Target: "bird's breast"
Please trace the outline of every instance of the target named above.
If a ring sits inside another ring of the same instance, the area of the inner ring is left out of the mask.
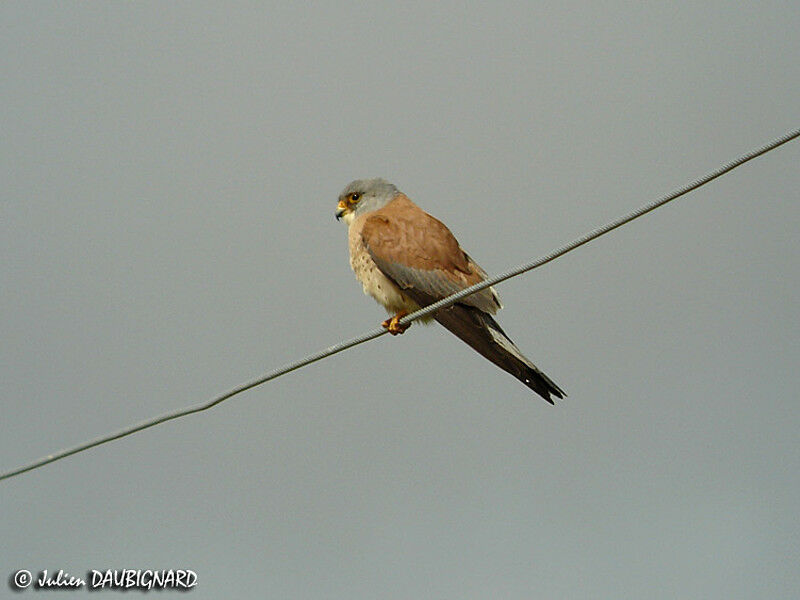
[[[371,296],[389,312],[393,314],[404,310],[411,313],[420,307],[404,294],[397,285],[383,274],[372,259],[361,237],[358,219],[350,226],[349,233],[350,265],[358,280],[362,284],[364,293]]]

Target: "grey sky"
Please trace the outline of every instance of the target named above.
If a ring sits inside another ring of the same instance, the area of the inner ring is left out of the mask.
[[[0,429],[0,471],[166,411],[198,403],[284,363],[370,329],[386,317],[348,270],[345,228],[333,220],[336,196],[350,179],[383,175],[453,230],[466,250],[491,274],[540,255],[800,124],[800,12],[792,2],[663,4],[610,3],[512,4],[381,4],[55,3],[16,3],[1,6],[0,235],[0,393],[6,414]],[[158,427],[0,484],[0,574],[62,568],[75,575],[106,568],[189,568],[199,574],[192,598],[791,598],[800,586],[800,446],[798,286],[800,143],[794,142],[614,234],[499,288],[505,307],[497,318],[518,346],[570,395],[553,408],[438,327],[413,326],[403,337],[372,342],[237,397],[208,413]]]

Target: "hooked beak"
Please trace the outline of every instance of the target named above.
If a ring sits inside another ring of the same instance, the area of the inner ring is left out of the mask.
[[[337,221],[340,220],[347,210],[347,206],[345,202],[341,199],[338,203],[337,208],[335,215]]]

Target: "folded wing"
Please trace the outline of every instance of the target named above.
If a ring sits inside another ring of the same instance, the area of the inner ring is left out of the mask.
[[[420,209],[404,196],[400,196],[367,219],[361,233],[363,241],[371,257],[382,273],[399,287],[420,306],[425,306],[485,279],[486,274],[460,247],[456,239],[446,226]],[[563,398],[565,393],[520,352],[492,317],[501,306],[498,296],[491,287],[464,298],[449,308],[438,311],[433,318],[489,360],[515,377],[552,404],[552,396]]]

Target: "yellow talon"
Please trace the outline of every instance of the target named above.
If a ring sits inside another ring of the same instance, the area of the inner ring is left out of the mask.
[[[407,311],[401,311],[389,319],[385,320],[381,325],[388,330],[389,334],[396,335],[404,333],[410,326],[410,324],[400,324],[399,321],[408,314]]]

